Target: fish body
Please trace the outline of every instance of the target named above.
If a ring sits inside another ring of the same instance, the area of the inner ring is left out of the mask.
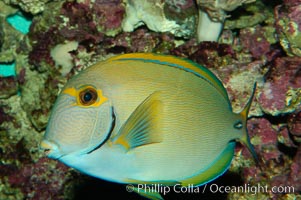
[[[64,87],[55,104],[41,146],[48,152],[48,156],[58,160],[82,172],[98,178],[120,183],[131,183],[135,184],[144,183],[162,183],[166,185],[180,184],[184,186],[191,184],[195,186],[204,184],[218,177],[227,170],[232,160],[236,141],[241,141],[255,154],[248,136],[246,126],[247,115],[251,102],[251,98],[241,113],[233,113],[231,105],[226,91],[222,84],[214,74],[207,69],[193,62],[171,56],[143,53],[116,56],[91,66],[74,77]]]

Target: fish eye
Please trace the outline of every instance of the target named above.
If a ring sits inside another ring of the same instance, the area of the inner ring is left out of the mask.
[[[236,129],[242,129],[243,128],[243,124],[242,121],[238,120],[240,121],[235,122],[235,123],[233,127]]]
[[[96,101],[98,97],[97,92],[94,88],[87,88],[83,90],[79,93],[79,98],[80,102],[83,106],[87,106],[91,105],[96,102]]]

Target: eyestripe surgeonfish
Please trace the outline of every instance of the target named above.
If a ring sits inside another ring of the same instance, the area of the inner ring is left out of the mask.
[[[255,90],[243,110],[239,113],[234,113],[226,91],[221,82],[215,75],[206,68],[188,60],[171,56],[146,53],[133,53],[113,57],[105,61],[99,62],[76,75],[66,84],[54,105],[41,147],[45,150],[50,158],[56,159],[82,172],[95,177],[119,183],[136,184],[150,184],[159,183],[167,186],[178,184],[184,186],[190,185],[199,186],[211,181],[223,174],[228,169],[234,154],[235,143],[239,141],[246,145],[256,159],[256,155],[250,142],[247,130],[247,117]],[[161,199],[160,193],[143,193],[140,189],[138,193],[152,199]]]

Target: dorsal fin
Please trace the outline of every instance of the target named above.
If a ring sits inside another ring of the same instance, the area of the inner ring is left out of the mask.
[[[134,60],[138,61],[154,63],[168,66],[173,67],[184,70],[193,74],[203,79],[209,83],[211,85],[224,97],[227,102],[229,102],[229,98],[227,92],[222,83],[210,70],[194,62],[184,58],[179,58],[174,56],[150,53],[133,53],[129,54],[124,54],[116,56],[113,57],[107,60],[109,62],[113,61],[130,60]],[[229,105],[232,110],[230,103],[229,104]]]

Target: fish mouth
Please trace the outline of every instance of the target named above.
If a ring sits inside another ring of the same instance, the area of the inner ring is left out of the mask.
[[[61,158],[63,156],[60,152],[58,147],[59,146],[55,144],[46,140],[43,140],[40,145],[40,147],[44,152],[48,158],[57,159]]]

